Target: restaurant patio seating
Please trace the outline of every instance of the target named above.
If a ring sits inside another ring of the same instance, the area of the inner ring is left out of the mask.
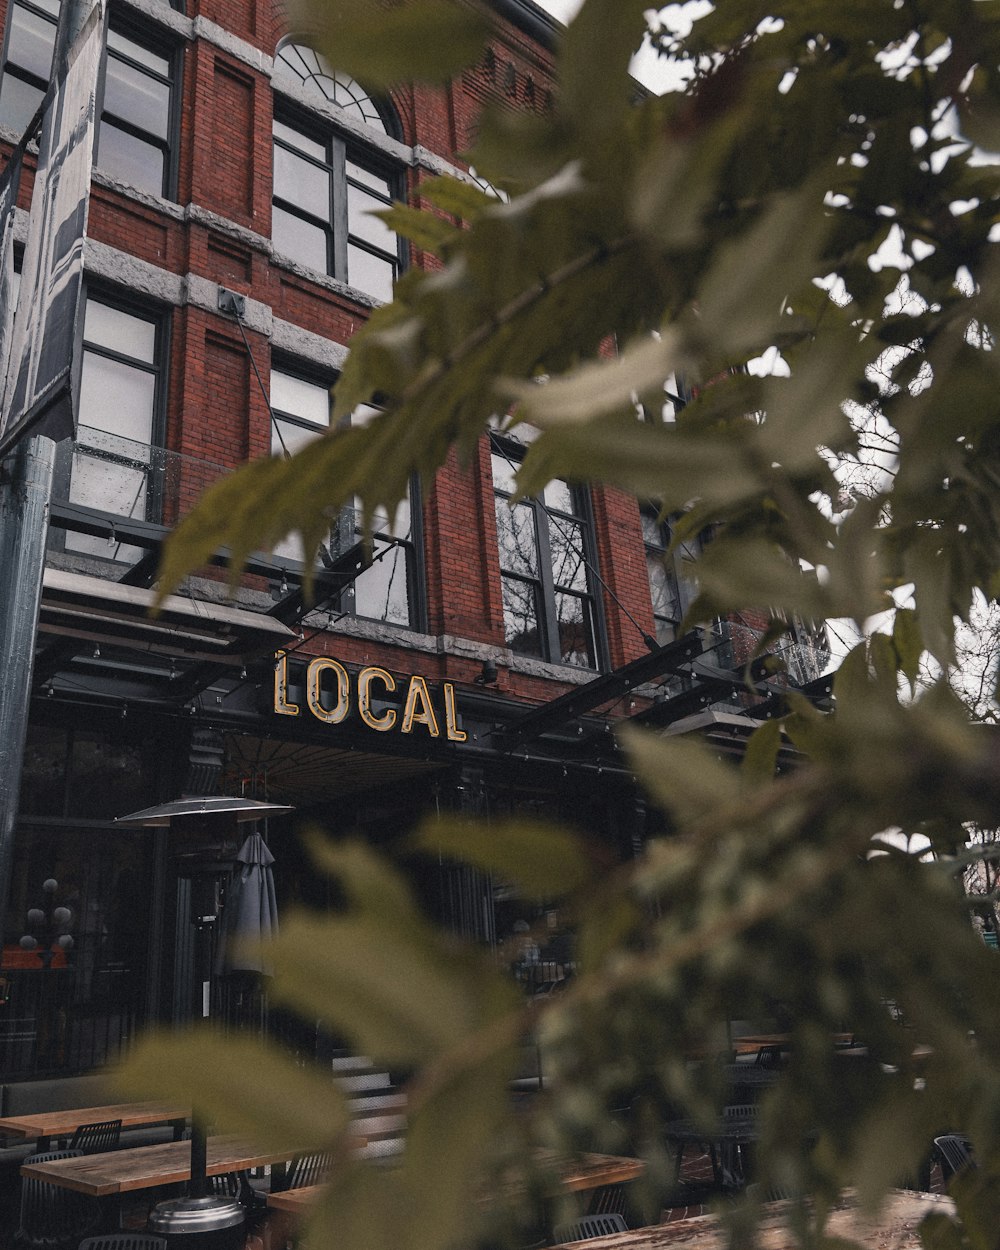
[[[602,1214],[591,1214],[580,1217],[578,1220],[558,1225],[553,1231],[556,1244],[586,1240],[590,1238],[609,1235],[615,1233],[628,1231],[628,1226],[621,1213],[609,1212]]]
[[[139,1232],[120,1231],[86,1238],[79,1243],[78,1250],[167,1250],[167,1240],[155,1234]]]
[[[107,1121],[82,1124],[75,1131],[69,1145],[69,1149],[78,1149],[85,1155],[101,1153],[114,1149],[119,1145],[122,1126],[121,1118]]]
[[[19,1225],[14,1239],[15,1245],[33,1250],[74,1250],[80,1239],[94,1233],[98,1228],[101,1217],[101,1208],[97,1200],[28,1176],[22,1176]],[[80,1148],[31,1155],[25,1163],[42,1163],[62,1159],[83,1157]]]

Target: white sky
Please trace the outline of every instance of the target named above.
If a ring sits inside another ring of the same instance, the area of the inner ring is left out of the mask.
[[[647,44],[633,60],[632,71],[636,78],[651,90],[659,93],[677,86],[683,81],[684,72],[656,55]],[[689,18],[712,7],[708,0],[682,0],[661,11],[661,15],[675,28],[687,26]],[[583,0],[536,0],[537,4],[561,21],[568,22],[581,6]],[[651,4],[651,10],[655,10],[655,5]]]

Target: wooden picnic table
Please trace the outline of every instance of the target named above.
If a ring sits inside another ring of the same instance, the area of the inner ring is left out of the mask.
[[[562,1164],[556,1164],[559,1174],[559,1189],[570,1192],[578,1192],[631,1181],[640,1176],[645,1168],[645,1163],[637,1158],[588,1153],[575,1158],[569,1158]],[[325,1186],[321,1184],[271,1193],[267,1197],[268,1207],[292,1214],[301,1214],[309,1210],[325,1190]],[[539,1154],[541,1162],[554,1162],[556,1157]]]
[[[921,1220],[930,1212],[953,1213],[954,1205],[948,1197],[912,1191],[894,1190],[887,1197],[879,1213],[873,1218],[865,1217],[850,1196],[831,1214],[825,1230],[827,1237],[851,1239],[873,1250],[919,1250],[921,1244],[918,1229]],[[586,1250],[708,1250],[727,1250],[729,1243],[725,1230],[716,1216],[706,1215],[589,1239]],[[800,1242],[790,1226],[788,1202],[766,1203],[754,1241],[755,1250],[793,1250]]]
[[[176,1141],[158,1145],[130,1148],[43,1163],[24,1163],[20,1173],[58,1186],[98,1198],[117,1196],[137,1190],[187,1182],[191,1175],[191,1141]],[[294,1150],[265,1150],[236,1136],[211,1136],[206,1141],[206,1173],[212,1175],[269,1165],[282,1171],[284,1163],[295,1154]]]
[[[0,1134],[7,1134],[27,1139],[36,1138],[39,1153],[48,1151],[52,1137],[69,1137],[82,1125],[121,1119],[123,1128],[163,1124],[173,1125],[175,1139],[179,1139],[186,1121],[190,1116],[190,1107],[154,1101],[144,1101],[51,1111],[0,1118]]]

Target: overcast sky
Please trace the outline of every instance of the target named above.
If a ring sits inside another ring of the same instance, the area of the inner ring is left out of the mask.
[[[661,92],[683,81],[684,71],[679,72],[654,54],[647,45],[633,60],[632,71],[636,78],[652,90]],[[671,25],[686,26],[691,16],[712,7],[707,0],[685,0],[670,6]],[[582,0],[536,0],[537,4],[559,20],[568,22],[580,7]]]

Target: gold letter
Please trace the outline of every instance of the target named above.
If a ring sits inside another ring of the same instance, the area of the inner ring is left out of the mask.
[[[297,716],[300,712],[299,706],[287,701],[287,658],[285,652],[280,650],[275,653],[274,676],[274,710],[276,714],[292,716]]]
[[[337,724],[344,720],[349,710],[349,675],[341,663],[329,657],[316,657],[310,663],[307,670],[307,705],[314,716],[325,723]],[[323,704],[321,698],[321,685],[322,673],[327,670],[331,670],[336,674],[337,684],[337,700],[333,708],[327,709]]]
[[[386,671],[377,667],[367,667],[360,672],[358,679],[358,699],[360,716],[364,724],[379,732],[386,732],[394,727],[398,713],[393,709],[387,709],[380,718],[373,715],[370,705],[370,682],[376,678],[384,682],[387,691],[394,691],[396,687],[395,679]]]
[[[458,727],[454,687],[452,683],[444,682],[443,690],[445,714],[446,736],[448,741],[462,742],[467,741],[468,734]]]
[[[401,726],[401,733],[411,733],[414,722],[426,725],[431,737],[440,737],[440,732],[425,679],[421,676],[415,675],[411,677],[407,693]],[[423,709],[417,710],[418,701]]]

